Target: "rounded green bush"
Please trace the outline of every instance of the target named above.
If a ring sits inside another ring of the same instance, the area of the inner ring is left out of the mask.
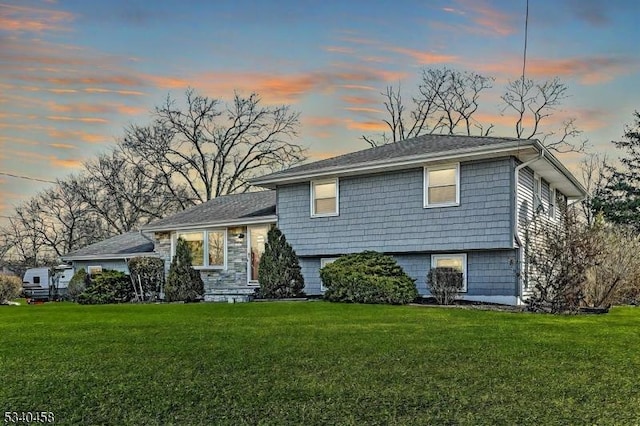
[[[343,256],[321,269],[320,274],[323,283],[326,288],[324,298],[329,301],[350,303],[403,304],[410,303],[419,296],[413,279],[408,276],[392,257],[375,251],[366,251],[361,253]]]

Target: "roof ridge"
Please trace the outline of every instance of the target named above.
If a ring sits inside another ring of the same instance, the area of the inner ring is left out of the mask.
[[[481,136],[446,134],[425,134],[419,136],[364,149],[358,150],[296,166],[285,170],[272,173],[253,179],[254,183],[259,182],[266,178],[272,178],[310,171],[315,171],[338,167],[364,165],[374,162],[390,161],[404,157],[421,156],[427,154],[440,154],[469,149],[503,145],[507,143],[524,142],[531,144],[534,140],[524,140],[519,138],[496,136]]]

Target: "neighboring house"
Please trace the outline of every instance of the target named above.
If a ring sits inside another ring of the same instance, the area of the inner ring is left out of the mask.
[[[415,279],[419,292],[426,296],[426,277],[430,268],[438,266],[455,267],[464,274],[464,299],[519,305],[531,290],[525,271],[525,231],[535,212],[555,222],[567,204],[582,199],[587,193],[576,179],[539,141],[507,138],[427,135],[311,163],[254,179],[253,184],[275,190],[277,195],[277,223],[300,258],[307,294],[321,294],[324,290],[319,275],[320,268],[343,254],[374,250],[393,255],[406,272]]]
[[[205,284],[205,292],[204,297],[206,301],[234,301],[246,300],[254,291],[258,284],[258,265],[265,246],[266,236],[270,226],[276,223],[276,191],[260,191],[255,192],[222,196],[147,225],[144,230],[155,235],[155,251],[164,260],[167,273],[174,253],[178,237],[184,239],[189,246],[193,257],[193,267],[199,270]]]
[[[154,251],[154,243],[152,237],[141,232],[135,231],[112,237],[107,239],[87,246],[62,256],[63,261],[71,263],[75,271],[81,269],[85,269],[90,274],[102,271],[103,269],[116,270],[129,273],[127,261],[131,258],[141,256],[158,256]]]

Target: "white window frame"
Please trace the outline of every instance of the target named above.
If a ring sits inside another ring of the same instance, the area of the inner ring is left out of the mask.
[[[459,206],[460,202],[460,163],[451,163],[435,166],[425,166],[423,169],[423,207],[426,208],[449,207],[454,206]],[[455,174],[456,196],[455,202],[441,203],[430,203],[428,198],[429,180],[429,171],[434,171],[450,169],[455,167]]]
[[[550,185],[549,188],[549,218],[554,219],[558,218],[557,217],[557,192],[556,188],[552,185]]]
[[[431,254],[431,268],[436,268],[437,262],[438,259],[461,258],[463,267],[463,288],[460,292],[467,292],[467,253],[443,253],[439,254]]]
[[[320,269],[324,268],[327,264],[333,263],[334,261],[338,259],[338,257],[331,257],[327,258],[321,258],[320,261]],[[320,282],[320,291],[322,292],[326,291],[326,288],[323,283],[321,279]]]
[[[331,179],[314,180],[310,182],[310,215],[312,218],[319,217],[330,217],[339,215],[339,178],[334,178]],[[323,213],[315,213],[315,185],[329,184],[331,183],[335,184],[336,189],[335,193],[336,197],[336,208],[335,212]]]
[[[542,181],[541,176],[534,172],[533,186],[532,190],[533,194],[533,202],[534,214],[536,214],[540,205],[544,210],[544,205],[542,197]],[[537,184],[537,189],[536,187]]]
[[[203,235],[203,266],[193,266],[194,269],[199,270],[227,270],[228,248],[228,234],[226,228],[213,228],[211,229],[186,229],[175,232],[174,237],[172,240],[171,259],[175,256],[177,241],[181,234],[200,233]],[[209,265],[209,243],[208,245],[209,232],[215,233],[222,232],[223,234],[223,265]]]
[[[94,275],[101,274],[103,271],[103,269],[101,265],[90,265],[88,266],[87,267],[87,274],[91,276]]]

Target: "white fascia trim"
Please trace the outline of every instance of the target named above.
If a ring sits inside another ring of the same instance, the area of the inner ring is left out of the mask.
[[[534,144],[540,151],[544,152],[544,158],[550,162],[558,171],[568,178],[578,191],[582,193],[582,197],[577,198],[583,199],[588,195],[588,191],[584,187],[566,167],[544,146],[538,140],[534,140]]]
[[[181,226],[146,227],[142,230],[149,232],[168,232],[190,230],[202,230],[212,228],[221,228],[247,225],[277,223],[277,215],[268,216],[253,220],[241,219],[231,221],[215,222],[207,222],[196,224],[192,224]]]
[[[521,150],[533,146],[535,141],[531,140],[522,140],[505,146],[503,146],[499,149],[482,147],[478,148],[453,150],[439,155],[408,156],[395,159],[391,161],[387,160],[374,161],[366,164],[348,167],[343,166],[326,168],[317,172],[301,172],[297,174],[282,178],[275,177],[268,179],[255,179],[250,182],[257,186],[269,187],[275,184],[284,184],[308,179],[312,179],[339,174],[364,172],[398,168],[414,165],[422,165],[427,161],[431,162],[458,161],[469,160],[484,154],[492,154],[490,158],[494,158],[513,153],[521,153]]]
[[[96,260],[96,261],[103,260],[121,260],[129,259],[135,257],[157,257],[160,255],[155,252],[141,252],[139,253],[113,254],[96,255],[76,256],[64,256],[60,258],[64,261],[73,261]]]

